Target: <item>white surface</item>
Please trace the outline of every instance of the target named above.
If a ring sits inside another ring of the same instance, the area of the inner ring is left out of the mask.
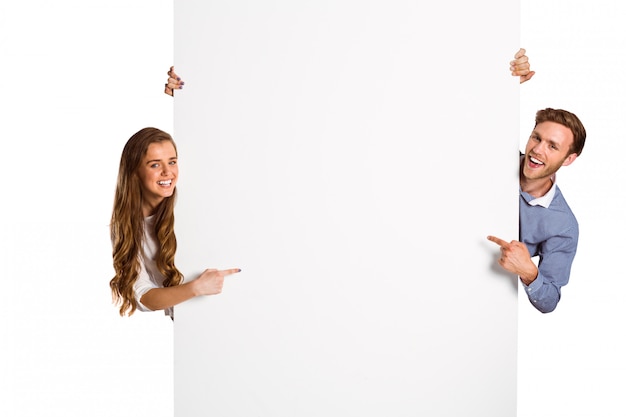
[[[175,60],[187,84],[175,102],[175,134],[181,155],[177,228],[180,267],[189,278],[207,267],[242,267],[243,273],[228,278],[223,295],[195,300],[175,308],[175,405],[177,417],[198,415],[257,416],[382,415],[515,416],[517,294],[515,282],[493,266],[499,249],[485,240],[487,235],[517,236],[517,184],[518,84],[507,72],[508,61],[519,45],[516,7],[491,0],[471,5],[458,1],[438,5],[400,1],[303,3],[226,1],[207,3],[178,0],[175,12]],[[477,11],[487,7],[503,19],[496,20]]]

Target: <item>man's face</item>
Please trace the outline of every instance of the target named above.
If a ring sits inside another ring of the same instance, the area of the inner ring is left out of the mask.
[[[566,166],[570,164],[575,160],[577,155],[569,152],[574,140],[572,131],[565,126],[554,122],[546,121],[537,125],[533,131],[527,143],[522,173],[525,178],[529,180],[549,178],[562,166]]]

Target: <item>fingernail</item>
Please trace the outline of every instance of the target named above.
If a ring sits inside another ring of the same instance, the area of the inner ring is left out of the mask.
[[[181,80],[178,76],[177,79],[177,81],[180,81]]]

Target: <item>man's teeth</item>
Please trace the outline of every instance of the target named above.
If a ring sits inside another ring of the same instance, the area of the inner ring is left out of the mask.
[[[158,184],[161,185],[171,185],[172,180],[169,180],[165,181],[158,181]]]
[[[532,157],[530,157],[530,161],[535,164],[538,164],[543,165],[543,162],[540,161]]]

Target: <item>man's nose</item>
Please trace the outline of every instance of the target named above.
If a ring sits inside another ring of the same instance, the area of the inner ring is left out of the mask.
[[[544,142],[536,143],[534,147],[533,145],[532,151],[537,154],[543,154],[545,147],[546,146]]]

